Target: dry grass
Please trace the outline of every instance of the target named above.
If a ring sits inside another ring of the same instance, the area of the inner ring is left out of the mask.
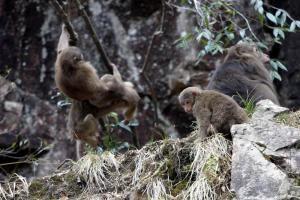
[[[79,160],[65,176],[73,176],[73,178],[64,178],[64,185],[66,180],[71,180],[70,186],[78,177],[84,184],[84,188],[79,195],[64,189],[63,192],[67,196],[74,199],[84,199],[97,194],[104,199],[125,199],[134,195],[136,199],[183,199],[198,200],[230,199],[231,195],[228,188],[229,184],[231,162],[230,161],[231,142],[227,140],[220,135],[216,134],[203,140],[197,139],[199,134],[197,128],[189,137],[182,139],[168,139],[152,143],[145,146],[142,149],[129,151],[126,154],[114,155],[108,152],[98,155],[90,153]],[[63,188],[58,181],[55,185],[57,190]],[[44,196],[40,191],[39,197]],[[46,188],[45,195],[49,195]],[[48,181],[44,181],[42,185]]]
[[[24,196],[28,196],[29,192],[28,188],[29,188],[26,178],[23,177],[17,174],[14,174],[14,176],[10,178],[10,180],[0,185],[0,195],[1,199],[7,200],[10,199],[15,199],[21,196],[24,197]]]
[[[300,128],[300,111],[295,111],[297,112],[293,112],[283,113],[277,116],[275,119],[276,122],[285,124],[286,125],[297,128]]]
[[[116,180],[110,179],[113,174],[120,175],[119,172],[119,164],[115,157],[112,153],[108,152],[104,152],[103,154],[99,155],[90,153],[84,156],[79,160],[77,162],[73,167],[73,171],[76,172],[74,173],[84,180],[87,185],[87,190],[90,191],[100,190],[101,192],[107,189],[108,187],[117,186],[118,182]]]

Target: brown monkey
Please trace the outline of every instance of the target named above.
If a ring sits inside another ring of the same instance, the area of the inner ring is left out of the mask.
[[[73,133],[75,138],[78,139],[82,140],[89,144],[93,147],[96,148],[99,144],[99,139],[100,135],[98,131],[98,127],[99,125],[98,121],[92,114],[88,114],[83,120],[83,121],[78,122],[74,129],[74,133]]]
[[[221,93],[215,91],[209,90],[202,90],[196,87],[188,87],[181,92],[178,98],[181,105],[184,108],[185,112],[192,113],[200,126],[200,131],[201,137],[206,137],[208,132],[208,128],[212,125],[215,130],[222,133],[226,135],[230,133],[230,129],[233,124],[240,124],[248,121],[247,115],[243,109],[230,97]]]
[[[140,99],[139,95],[133,87],[133,84],[130,82],[125,82],[123,81],[119,72],[115,65],[113,65],[113,75],[107,74],[101,77],[101,81],[104,83],[107,88],[106,95],[100,95],[95,97],[97,98],[90,99],[90,103],[100,108],[104,108],[104,110],[108,110],[116,112],[123,112],[126,122],[134,118],[136,114],[138,103]]]
[[[140,98],[130,82],[123,82],[120,74],[115,65],[113,75],[107,74],[99,78],[95,69],[91,64],[83,59],[83,56],[79,48],[73,46],[69,46],[69,35],[67,31],[63,26],[57,49],[58,54],[55,66],[55,80],[58,87],[64,94],[73,99],[72,105],[69,113],[68,124],[69,131],[70,131],[74,134],[75,138],[83,140],[94,147],[99,136],[97,120],[110,112],[120,112],[124,111],[125,120],[131,120],[135,115],[137,109],[137,105]]]
[[[106,90],[105,84],[100,80],[95,69],[89,62],[85,61],[81,52],[79,48],[72,46],[68,46],[69,35],[66,30],[63,26],[57,49],[58,53],[55,65],[55,81],[57,86],[64,94],[73,99],[80,100],[78,101],[88,100],[95,97],[95,95],[104,93]]]
[[[259,51],[254,44],[246,43],[239,43],[229,48],[223,64],[217,68],[212,77],[207,87],[208,90],[215,90],[225,94],[232,97],[242,106],[242,101],[241,97],[244,99],[252,99],[255,103],[263,99],[269,99],[275,103],[279,104],[276,91],[271,79],[270,74],[264,64],[269,61],[269,56]]]

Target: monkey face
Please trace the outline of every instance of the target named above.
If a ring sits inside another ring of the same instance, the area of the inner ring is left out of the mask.
[[[185,89],[179,94],[178,98],[180,105],[184,108],[185,112],[190,113],[194,112],[193,111],[193,108],[195,101],[196,96],[200,94],[202,90],[200,88],[196,87],[189,87]]]
[[[193,106],[191,102],[189,101],[187,101],[182,104],[181,105],[184,109],[184,111],[188,113],[192,113],[193,111]]]
[[[193,104],[192,101],[188,100],[190,99],[186,99],[181,102],[181,106],[183,107],[185,112],[190,113],[192,113]]]
[[[80,50],[79,48],[75,47],[69,47],[65,49],[60,53],[60,58],[63,66],[65,64],[70,64],[74,67],[79,62],[84,60],[83,55]]]
[[[266,63],[270,61],[270,59],[268,55],[260,51],[255,47],[255,49],[253,50],[256,54],[259,59],[260,59],[262,63]]]

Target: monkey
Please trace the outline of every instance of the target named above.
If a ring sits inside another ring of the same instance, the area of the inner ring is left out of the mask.
[[[230,129],[233,124],[239,124],[247,122],[249,119],[247,115],[243,109],[230,97],[219,92],[211,90],[202,90],[196,87],[188,87],[179,94],[178,98],[180,105],[184,108],[185,112],[193,114],[197,121],[200,126],[200,132],[201,138],[205,138],[208,134],[209,127],[212,125],[214,129],[218,132],[222,133],[230,138]]]
[[[99,139],[100,135],[98,131],[98,127],[99,125],[98,121],[92,114],[88,114],[83,120],[83,121],[78,122],[78,123],[74,129],[74,135],[76,139],[82,140],[89,144],[93,147],[96,148],[99,144]]]
[[[123,113],[125,121],[129,121],[135,117],[137,110],[138,103],[140,99],[139,95],[134,88],[132,82],[123,81],[117,67],[113,64],[113,75],[107,74],[101,77],[101,81],[103,81],[108,89],[108,95],[104,96],[103,95],[90,100],[90,103],[100,108],[107,107],[105,108],[109,110],[113,110],[119,113]]]
[[[68,45],[69,35],[65,27],[63,26],[61,35],[58,44],[57,52],[58,50],[57,58],[55,64],[55,81],[58,88],[67,96],[71,98],[79,101],[88,100],[95,97],[97,95],[104,93],[107,89],[104,84],[98,76],[96,70],[89,62],[85,61],[83,55],[81,51],[78,47]]]
[[[265,65],[270,59],[268,55],[260,52],[254,44],[241,42],[243,43],[238,43],[227,50],[227,54],[222,65],[218,66],[211,79],[206,89],[211,90],[215,90],[225,94],[234,98],[235,101],[239,103],[239,105],[243,106],[243,100],[252,100],[256,104],[259,100],[268,99],[279,105],[279,101],[277,95],[277,93],[273,84],[270,74]]]
[[[72,104],[69,112],[68,123],[68,129],[73,135],[77,139],[83,140],[93,146],[97,146],[97,139],[99,136],[97,120],[111,112],[115,112],[122,113],[126,121],[133,119],[136,115],[138,103],[140,97],[134,88],[132,83],[130,82],[123,81],[117,67],[113,64],[113,74],[106,74],[99,78],[95,68],[88,62],[84,60],[82,52],[78,47],[70,46],[70,38],[66,29],[63,25],[57,48],[57,58],[55,64],[55,81],[57,86],[64,94],[72,99]]]

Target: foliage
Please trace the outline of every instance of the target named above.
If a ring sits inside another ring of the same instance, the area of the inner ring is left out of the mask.
[[[300,28],[300,21],[294,19],[284,10],[273,6],[268,3],[261,0],[251,0],[250,4],[255,12],[255,20],[252,16],[248,16],[243,12],[237,9],[239,1],[213,0],[205,0],[201,1],[195,0],[181,0],[180,2],[168,3],[170,5],[182,9],[188,10],[196,14],[198,18],[198,25],[192,33],[185,33],[175,42],[181,47],[188,47],[189,42],[198,42],[203,48],[198,54],[199,59],[208,54],[215,55],[219,53],[223,53],[226,47],[234,43],[239,40],[255,42],[261,50],[267,49],[268,39],[262,39],[253,32],[253,24],[259,22],[260,25],[270,29],[272,33],[271,38],[273,42],[281,44],[281,40],[285,39],[286,32],[294,32]],[[278,70],[279,69],[287,70],[283,64],[277,60],[271,60],[270,63],[272,67],[271,76],[276,79],[281,80]]]
[[[251,117],[255,110],[255,103],[253,97],[253,95],[251,98],[249,94],[248,97],[245,99],[239,94],[236,95],[240,98],[240,99],[242,103],[242,107],[243,107],[249,118],[250,117]]]
[[[134,127],[139,125],[138,121],[137,120],[133,120],[127,123],[123,120],[124,121],[120,121],[120,120],[117,113],[113,112],[112,112],[107,115],[105,122],[105,129],[103,137],[102,137],[104,148],[107,149],[111,150],[113,152],[117,152],[125,148],[125,149],[129,149],[129,144],[126,142],[121,142],[117,140],[117,139],[113,134],[113,132],[117,131],[118,129],[122,129],[126,132],[130,134],[136,134],[132,131],[131,127]]]

